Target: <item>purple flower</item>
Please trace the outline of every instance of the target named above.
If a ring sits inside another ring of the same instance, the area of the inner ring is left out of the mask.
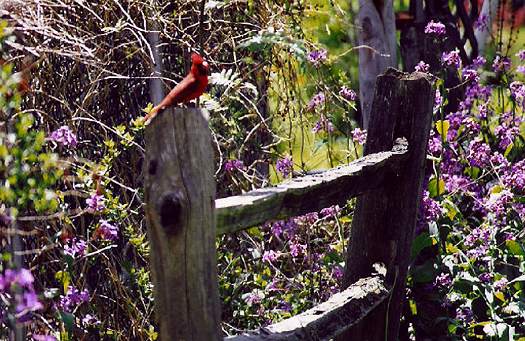
[[[438,202],[431,198],[428,191],[424,189],[418,216],[418,229],[421,229],[426,226],[428,222],[433,221],[439,218],[442,213],[442,209]]]
[[[435,94],[435,98],[433,110],[434,113],[438,112],[441,107],[443,103],[443,98],[441,95],[440,91],[437,89]]]
[[[463,166],[459,161],[454,151],[449,148],[448,148],[446,149],[445,149],[442,156],[443,156],[442,161],[440,167],[442,174],[452,175],[455,174],[462,174],[464,168]]]
[[[468,81],[479,82],[480,78],[476,70],[472,69],[464,69],[463,72],[462,71],[464,81]]]
[[[521,160],[512,165],[510,169],[504,174],[502,178],[503,182],[508,188],[512,188],[521,191],[525,191],[525,160]]]
[[[472,117],[468,117],[463,120],[463,123],[466,129],[466,131],[469,135],[473,136],[477,136],[479,133],[481,129],[481,127],[479,123]]]
[[[519,127],[510,127],[504,124],[495,127],[494,132],[494,134],[498,137],[499,141],[499,146],[501,150],[505,150],[511,143],[513,143],[515,137],[519,135],[520,131],[519,132]]]
[[[514,203],[512,206],[513,210],[517,213],[522,222],[525,223],[525,204],[523,203]],[[508,241],[507,237],[511,238],[512,240],[516,240],[516,238],[514,234],[510,233],[506,233],[506,241],[507,239]]]
[[[295,223],[300,225],[303,226],[308,226],[312,225],[318,221],[319,217],[317,212],[311,212],[306,214],[295,218]]]
[[[440,22],[434,22],[432,19],[426,26],[424,32],[426,34],[440,36],[442,36],[446,34],[446,30],[445,25]]]
[[[352,136],[352,140],[360,145],[364,145],[366,143],[367,135],[367,131],[359,128],[356,128],[351,132]]]
[[[488,229],[477,228],[473,229],[469,235],[467,235],[464,242],[465,246],[469,247],[473,247],[474,246],[478,243],[482,245],[488,245],[489,242],[491,237],[491,233],[489,229]]]
[[[479,56],[475,58],[470,66],[473,69],[479,69],[479,68],[483,67],[486,62],[486,60],[483,56]]]
[[[339,92],[339,95],[346,99],[350,101],[355,101],[357,97],[357,95],[355,91],[346,87],[347,86],[342,86]]]
[[[475,22],[474,25],[474,27],[480,31],[482,31],[487,30],[488,26],[488,16],[483,14],[481,14]]]
[[[70,245],[65,245],[64,248],[64,253],[74,258],[85,256],[87,248],[87,242],[81,239],[73,238],[74,239],[70,240]]]
[[[86,203],[91,210],[97,212],[103,211],[105,209],[104,198],[103,196],[96,193],[93,193],[90,197],[86,199]]]
[[[480,86],[479,82],[471,82],[467,87],[464,100],[460,104],[461,110],[470,111],[475,99],[480,99],[481,101],[488,102],[491,95],[491,91],[492,91],[491,87],[487,86]]]
[[[429,64],[427,64],[423,61],[420,61],[415,67],[415,71],[418,72],[428,72],[430,68]]]
[[[488,115],[488,108],[487,103],[483,103],[478,106],[478,117],[481,119],[487,119]]]
[[[89,301],[89,294],[87,290],[83,290],[81,291],[70,285],[68,288],[66,295],[61,295],[59,300],[58,307],[65,312],[69,312],[73,310],[73,308],[82,303]]]
[[[525,106],[525,84],[519,81],[515,81],[511,83],[509,87],[511,92],[512,97],[516,100],[517,103],[520,103]]]
[[[278,256],[279,256],[275,251],[271,250],[267,251],[265,251],[262,257],[262,260],[265,262],[271,263],[277,260]]]
[[[17,284],[23,287],[29,288],[32,287],[34,281],[34,277],[33,276],[29,270],[24,268],[21,268],[18,272],[15,280]]]
[[[308,110],[313,110],[319,106],[324,104],[325,102],[325,96],[323,92],[320,92],[313,96],[308,105]]]
[[[71,130],[68,126],[61,126],[61,127],[54,131],[50,134],[49,139],[63,145],[67,147],[68,146],[75,147],[77,144],[77,138],[76,136]]]
[[[235,159],[236,160],[229,160],[225,162],[224,167],[225,171],[229,172],[233,172],[235,170],[240,170],[244,169],[244,165],[243,161]]]
[[[85,325],[96,325],[100,324],[100,321],[94,316],[90,314],[86,314],[84,318],[82,319],[82,323]]]
[[[503,224],[507,211],[507,207],[509,203],[513,200],[514,194],[508,190],[505,189],[497,193],[491,193],[489,197],[486,200],[484,205],[487,211],[493,215],[496,220],[500,220]]]
[[[464,308],[457,308],[456,313],[456,319],[457,319],[466,323],[469,323],[473,320],[474,316],[474,315],[471,309],[467,307],[462,307]]]
[[[452,283],[452,279],[451,279],[449,274],[445,273],[440,274],[442,275],[437,276],[434,282],[434,285],[437,287],[448,288]]]
[[[495,72],[500,72],[507,71],[511,66],[511,62],[509,58],[503,56],[497,55],[494,60],[492,66],[492,67]]]
[[[490,164],[491,151],[490,146],[478,139],[474,139],[476,140],[471,141],[468,148],[469,152],[467,158],[471,166],[482,168]]]
[[[498,152],[496,151],[491,158],[491,164],[498,166],[499,166],[504,170],[505,170],[510,167],[510,162],[502,155]]]
[[[417,221],[417,233],[424,231],[427,227],[429,222],[437,219],[441,214],[442,210],[438,202],[429,197],[429,192],[424,190],[420,206]]]
[[[284,225],[284,221],[277,221],[272,224],[271,225],[271,232],[275,237],[279,238],[283,232]]]
[[[118,238],[118,234],[119,228],[109,223],[108,221],[101,219],[100,221],[100,225],[97,231],[98,236],[106,240],[110,240],[114,241]]]
[[[48,335],[33,334],[32,337],[34,341],[57,341],[57,340],[54,336]]]
[[[22,295],[18,294],[16,296],[17,303],[16,310],[17,314],[30,312],[42,309],[43,307],[42,303],[40,302],[36,293],[32,290],[26,290]]]
[[[10,225],[12,220],[12,218],[8,215],[0,212],[0,226],[6,226],[6,227]]]
[[[318,67],[327,60],[327,50],[325,49],[321,49],[319,50],[314,50],[309,53],[307,57],[308,61],[314,65],[316,67]]]
[[[334,127],[332,123],[323,116],[322,115],[321,119],[316,122],[316,124],[312,130],[313,133],[317,133],[321,131],[324,131],[328,133],[333,132],[335,128]]]
[[[278,172],[281,173],[284,178],[286,178],[292,173],[293,169],[293,162],[291,157],[288,156],[286,157],[278,160],[276,166]]]
[[[335,265],[332,269],[331,274],[332,278],[336,279],[334,280],[338,280],[342,279],[343,275],[344,275],[343,268],[339,265]]]
[[[455,50],[448,53],[443,52],[442,56],[442,60],[444,64],[448,66],[452,66],[458,69],[461,67],[461,59],[459,55],[459,52],[456,48]]]
[[[478,278],[479,278],[481,282],[485,283],[489,283],[492,279],[492,275],[489,273],[485,273],[487,272],[480,274]]]
[[[33,286],[34,278],[30,271],[27,269],[23,268],[18,270],[14,269],[6,269],[3,274],[0,274],[0,294],[7,294],[5,299],[12,298],[12,300],[2,300],[7,304],[7,308],[13,307],[16,314],[16,318],[18,322],[24,322],[28,320],[31,312],[42,309],[43,305],[38,298]],[[0,316],[3,317],[5,307],[4,305],[0,311]]]
[[[34,278],[29,269],[21,268],[20,270],[6,269],[4,275],[0,274],[0,292],[6,291],[10,290],[11,286],[16,285],[26,289],[32,290],[33,286]]]
[[[488,251],[488,246],[484,245],[477,246],[479,247],[467,251],[467,256],[472,259],[477,260],[479,260],[487,255]]]
[[[522,74],[525,75],[525,65],[521,65],[519,66],[518,66],[516,70],[517,72]]]
[[[443,177],[445,181],[446,189],[449,192],[453,192],[457,191],[464,192],[468,190],[471,186],[472,184],[471,179],[463,175],[459,175],[455,174],[452,175],[448,174],[444,174]]]
[[[275,291],[279,291],[279,279],[276,277],[275,276],[269,284],[268,283],[265,289],[266,290],[270,292]]]
[[[522,61],[525,61],[525,49],[521,50],[517,53],[516,52],[516,56]]]
[[[283,301],[279,303],[279,310],[287,312],[291,312],[292,311],[292,307],[291,304],[285,301]]]
[[[505,241],[511,240],[514,241],[516,240],[516,238],[515,234],[508,232],[504,232],[503,235],[505,239]]]
[[[499,291],[503,290],[508,284],[508,280],[504,277],[501,278],[501,279],[495,282],[494,283],[494,288]]]
[[[442,148],[442,141],[440,136],[436,135],[434,135],[429,139],[428,144],[428,152],[432,155],[437,157],[437,156],[441,154]]]
[[[249,305],[260,303],[264,297],[265,297],[263,292],[257,289],[255,289],[250,293],[246,295],[242,295],[246,297],[245,300],[245,302]]]
[[[325,208],[323,208],[320,212],[320,214],[324,217],[331,217],[329,218],[335,217],[340,210],[341,210],[339,206],[340,205],[333,205],[333,206]]]
[[[294,258],[297,257],[306,252],[306,246],[305,244],[301,244],[295,240],[293,240],[290,244],[290,253]]]

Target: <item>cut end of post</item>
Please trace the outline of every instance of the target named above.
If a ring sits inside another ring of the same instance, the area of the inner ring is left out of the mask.
[[[389,76],[394,77],[401,80],[418,80],[423,78],[432,83],[433,83],[439,79],[435,76],[429,73],[416,71],[411,73],[401,71],[392,67],[389,67],[385,72],[384,74],[380,75],[381,76]]]

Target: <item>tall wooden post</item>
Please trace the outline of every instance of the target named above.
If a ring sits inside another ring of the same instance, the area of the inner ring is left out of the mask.
[[[345,287],[366,276],[375,262],[384,263],[387,269],[387,281],[393,285],[392,296],[340,339],[347,340],[397,340],[399,325],[405,293],[405,286],[407,271],[419,204],[421,199],[427,143],[429,135],[435,90],[431,76],[423,73],[403,73],[394,69],[390,69],[377,79],[375,96],[371,112],[371,118],[365,152],[367,154],[390,150],[396,138],[404,137],[408,140],[409,156],[398,172],[390,175],[384,186],[366,193],[358,198],[351,231],[351,237],[348,250],[344,280]]]
[[[160,327],[160,339],[165,340],[220,340],[219,320],[220,316],[216,259],[214,202],[215,196],[215,186],[213,174],[214,162],[213,158],[211,136],[206,120],[199,109],[170,109],[157,116],[146,129],[145,189],[146,209],[149,231],[151,264],[154,284],[156,316]]]
[[[362,113],[362,121],[364,129],[369,129],[371,108],[374,96],[374,86],[376,81],[376,77],[382,73],[389,67],[395,67],[397,64],[397,58],[395,20],[392,0],[377,1],[369,0],[359,0],[359,12],[358,16],[359,38],[359,44],[363,46],[359,51],[359,70],[360,98]]]

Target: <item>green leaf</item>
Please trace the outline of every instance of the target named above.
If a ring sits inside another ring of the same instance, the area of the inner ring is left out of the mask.
[[[411,268],[412,278],[415,283],[428,283],[433,281],[435,277],[434,265],[433,260],[430,260],[421,265]]]
[[[525,252],[521,244],[521,243],[518,242],[514,240],[506,240],[505,243],[508,249],[513,255],[520,256],[525,256]]]
[[[442,137],[445,140],[450,126],[450,124],[448,120],[439,120],[437,121],[436,121],[435,125],[438,132]]]
[[[500,301],[504,303],[506,302],[505,295],[501,292],[499,291],[495,293],[494,296],[500,300]]]
[[[438,196],[444,193],[445,191],[445,183],[443,179],[439,179],[439,183],[437,178],[433,178],[429,183],[428,185],[429,195],[433,198]]]
[[[447,242],[446,247],[447,254],[454,254],[458,252],[459,252],[459,248],[458,248],[454,245],[452,243],[448,243]]]
[[[62,320],[64,324],[65,329],[69,332],[73,332],[74,322],[75,319],[73,314],[65,312],[60,312],[60,315]]]
[[[64,271],[58,271],[55,275],[55,279],[56,279],[61,282],[64,292],[67,292],[71,279],[69,273]]]
[[[412,247],[411,254],[411,258],[413,259],[424,249],[437,243],[435,239],[430,236],[429,233],[425,232],[426,233],[422,233],[415,238]]]
[[[506,158],[511,151],[514,145],[513,143],[510,143],[507,147],[504,153],[504,155]]]
[[[450,220],[454,220],[454,219],[458,213],[460,213],[459,209],[453,202],[449,200],[445,200],[443,203],[444,208],[446,209],[446,213]]]

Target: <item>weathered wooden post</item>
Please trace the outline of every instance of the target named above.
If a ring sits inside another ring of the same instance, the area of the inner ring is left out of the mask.
[[[213,174],[214,164],[210,131],[200,109],[170,109],[156,117],[146,129],[145,134],[146,145],[145,180],[146,211],[149,229],[151,266],[154,284],[156,317],[160,328],[160,338],[167,341],[178,340],[221,340],[219,325],[220,313],[216,259],[214,202],[215,196],[215,184]]]
[[[351,231],[351,237],[348,250],[344,280],[345,287],[366,276],[375,262],[384,263],[387,269],[387,281],[393,285],[392,297],[386,300],[373,312],[364,318],[362,322],[339,339],[346,340],[397,340],[404,297],[407,271],[419,204],[421,199],[427,143],[431,125],[433,104],[435,91],[432,76],[422,73],[403,73],[394,69],[389,69],[377,79],[375,97],[371,112],[371,118],[365,152],[367,154],[390,150],[396,138],[405,137],[408,141],[409,157],[396,174],[391,174],[384,186],[370,191],[358,198]]]
[[[359,49],[359,72],[360,98],[362,113],[362,121],[364,129],[368,129],[370,122],[370,115],[374,94],[374,87],[377,76],[384,72],[388,67],[393,67],[397,65],[397,58],[395,20],[392,0],[379,1],[365,0],[359,0],[358,29],[359,44],[363,47]]]

